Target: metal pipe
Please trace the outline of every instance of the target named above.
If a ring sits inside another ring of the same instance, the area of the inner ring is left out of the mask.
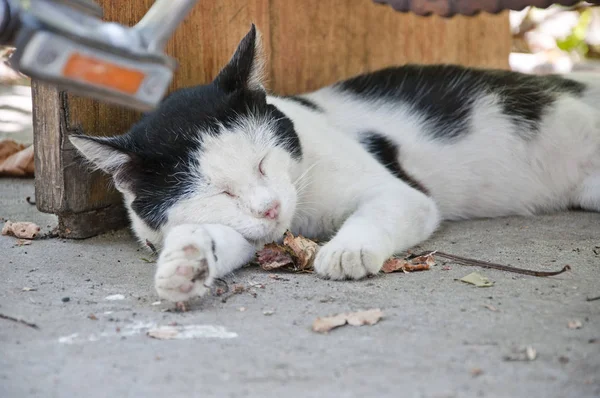
[[[150,52],[162,52],[167,42],[170,38],[177,27],[188,14],[193,6],[196,4],[197,0],[157,0],[152,6],[141,20],[132,28],[141,38]]]

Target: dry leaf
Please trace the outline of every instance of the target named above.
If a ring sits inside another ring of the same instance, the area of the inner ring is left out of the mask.
[[[318,244],[315,242],[300,235],[296,237],[289,231],[287,231],[284,238],[283,243],[293,251],[297,259],[295,262],[296,268],[301,271],[306,270],[311,270],[312,268],[314,259],[318,250]]]
[[[582,322],[578,320],[571,320],[573,321],[569,321],[567,326],[568,326],[569,329],[578,329],[582,328]]]
[[[398,271],[400,271],[409,272],[405,269],[410,266],[410,263],[406,260],[398,258],[393,257],[389,259],[383,264],[382,271],[385,273],[390,273]]]
[[[492,282],[486,277],[476,272],[474,272],[460,279],[460,281],[474,285],[478,287],[488,287],[493,286],[493,282]]]
[[[34,173],[34,160],[33,145],[27,146],[19,144],[12,140],[5,140],[0,143],[0,176],[21,177],[32,177]]]
[[[98,318],[94,315],[96,314],[90,313],[88,316],[89,319],[92,320],[98,320]]]
[[[347,314],[339,314],[334,316],[318,318],[314,321],[312,326],[312,330],[319,333],[326,333],[335,328],[341,326],[345,325],[347,322]]]
[[[294,267],[294,260],[291,253],[288,252],[286,248],[275,243],[264,245],[264,248],[257,253],[258,263],[263,270],[269,271],[286,267]]]
[[[325,317],[318,317],[313,323],[312,330],[319,333],[326,333],[335,328],[348,324],[353,326],[372,325],[376,324],[383,316],[383,312],[379,309],[372,309],[370,310],[353,312],[351,313],[344,313],[333,316]]]
[[[311,271],[314,259],[318,250],[318,243],[299,235],[295,237],[291,232],[287,231],[284,238],[283,245],[272,243],[265,245],[264,248],[257,253],[258,262],[262,269],[268,271],[279,269],[285,269],[297,272]]]
[[[483,306],[491,311],[496,312],[500,311],[495,307],[492,305],[485,304],[484,306],[483,304]]]
[[[22,246],[31,245],[32,241],[31,240],[23,239],[17,239],[15,243],[16,246]]]
[[[424,256],[419,256],[409,260],[393,257],[387,260],[382,267],[382,271],[385,273],[389,273],[398,271],[402,271],[406,273],[411,272],[418,271],[429,270],[431,266],[435,265],[435,260],[432,253]]]
[[[32,239],[36,237],[40,231],[40,227],[34,223],[28,222],[16,222],[6,221],[2,230],[2,235],[13,236],[17,238],[26,239]]]

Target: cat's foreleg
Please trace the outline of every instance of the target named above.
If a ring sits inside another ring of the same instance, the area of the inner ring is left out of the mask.
[[[175,302],[183,301],[206,294],[215,279],[225,275],[247,263],[253,256],[256,248],[240,234],[232,228],[223,225],[209,224],[186,224],[172,228],[167,235],[157,262],[157,268],[155,276],[155,287],[158,294],[161,298]]]
[[[439,225],[440,217],[437,207],[432,198],[404,184],[401,186],[374,193],[360,201],[358,208],[343,224],[335,236],[319,252],[315,260],[315,269],[322,276],[334,279],[357,279],[379,272],[385,260],[394,254],[407,249],[427,239]]]

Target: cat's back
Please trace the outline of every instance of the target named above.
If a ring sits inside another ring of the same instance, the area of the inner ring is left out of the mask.
[[[446,218],[456,218],[513,214],[531,214],[538,209],[569,205],[568,189],[588,172],[579,166],[584,158],[596,168],[600,154],[600,83],[589,76],[572,79],[554,75],[536,76],[501,70],[482,70],[453,65],[404,65],[357,76],[303,96],[314,104],[333,127],[360,141],[363,137],[381,136],[394,145],[398,160],[403,169],[428,189],[439,205]]]

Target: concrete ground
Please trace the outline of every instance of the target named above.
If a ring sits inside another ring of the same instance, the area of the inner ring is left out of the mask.
[[[600,397],[600,301],[586,301],[600,295],[600,214],[573,212],[533,218],[514,218],[448,223],[420,249],[436,250],[539,270],[555,270],[569,263],[573,271],[556,277],[540,278],[466,266],[440,260],[430,271],[384,275],[357,282],[329,282],[308,274],[278,274],[285,280],[275,280],[259,269],[244,269],[225,279],[228,285],[242,284],[250,290],[224,301],[216,294],[195,302],[188,313],[165,312],[171,307],[158,301],[152,286],[154,266],[151,255],[141,250],[127,230],[77,242],[58,239],[35,240],[30,246],[17,246],[14,238],[0,237],[0,314],[20,318],[38,325],[38,329],[0,318],[0,397],[284,397]],[[0,217],[38,222],[47,232],[56,222],[53,216],[40,214],[24,198],[33,194],[32,180],[0,180]],[[386,316],[376,326],[345,326],[321,336],[309,328],[317,316],[380,307]],[[158,340],[145,335],[149,329],[170,325],[189,328],[174,340]],[[478,288],[456,280],[476,270],[495,282],[492,287]],[[530,346],[538,353],[533,361],[508,361],[504,358],[520,346]]]

